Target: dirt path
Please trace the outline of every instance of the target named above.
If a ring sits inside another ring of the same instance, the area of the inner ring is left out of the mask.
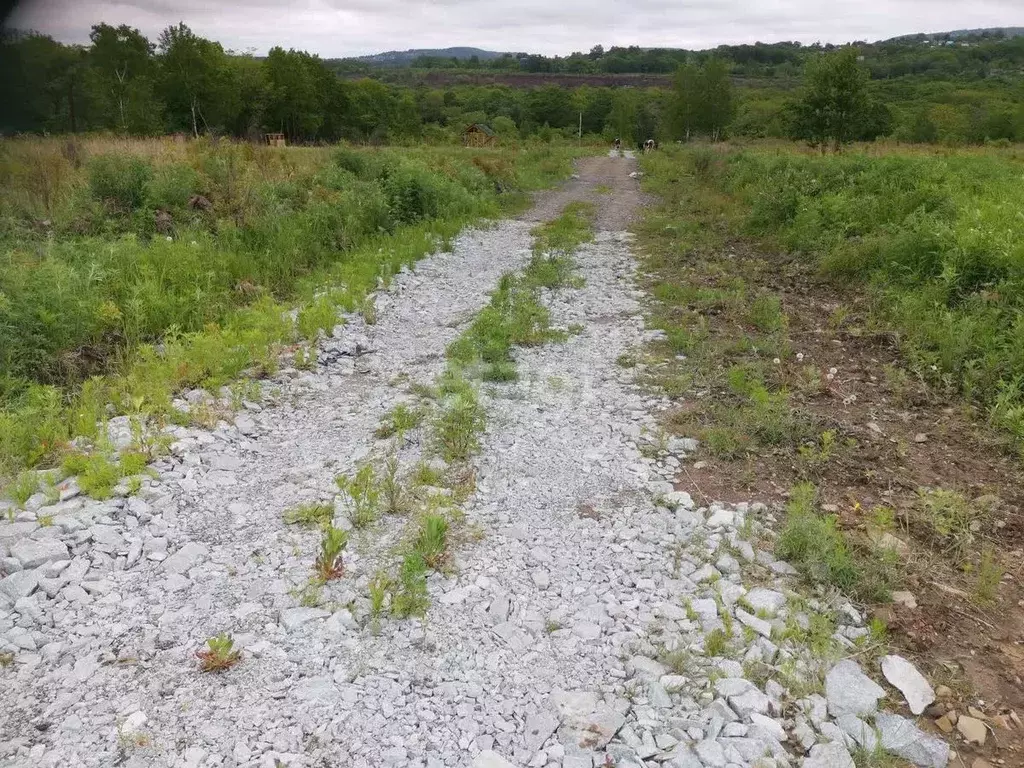
[[[637,172],[637,162],[633,157],[602,156],[582,158],[576,163],[576,172],[569,182],[553,190],[540,193],[535,200],[535,205],[520,218],[526,221],[544,221],[556,218],[569,202],[583,201],[592,203],[596,210],[595,227],[600,230],[617,231],[628,229],[644,202],[638,178],[629,176]]]
[[[623,359],[657,334],[645,330],[629,233],[620,230],[641,202],[629,159],[597,158],[580,162],[580,178],[540,200],[530,220],[553,217],[569,200],[590,199],[597,205],[599,232],[575,257],[583,283],[543,295],[554,325],[567,330],[566,341],[517,351],[518,381],[479,386],[489,425],[472,464],[476,487],[463,504],[466,531],[449,567],[429,577],[430,607],[424,619],[371,618],[370,579],[391,560],[406,530],[404,515],[388,515],[351,538],[344,577],[312,591],[308,579],[320,536],[282,522],[282,515],[301,501],[335,502],[334,476],[394,455],[404,480],[423,458],[438,463],[423,427],[383,440],[374,435],[382,416],[397,403],[417,404],[417,385],[431,385],[444,367],[444,349],[471,320],[503,273],[521,268],[530,255],[529,219],[462,234],[451,251],[426,258],[377,297],[377,323],[365,326],[355,315],[322,345],[317,372],[282,371],[234,422],[208,431],[173,427],[174,445],[138,495],[97,502],[76,497],[0,524],[0,557],[9,574],[0,581],[0,639],[12,655],[0,674],[0,760],[8,766],[163,766],[239,768],[375,766],[589,768],[596,766],[695,768],[794,765],[808,748],[816,766],[849,766],[848,749],[868,738],[855,717],[841,728],[829,720],[823,696],[802,697],[829,666],[792,627],[817,626],[820,611],[847,648],[868,632],[850,605],[798,601],[790,590],[792,569],[759,546],[758,532],[771,513],[759,504],[700,507],[670,484],[695,443],[662,435],[655,417],[668,403],[639,389]],[[229,631],[244,655],[240,665],[221,675],[199,674],[194,654],[209,636]],[[878,715],[884,744],[903,741],[945,766],[945,744],[917,734],[909,720]],[[840,685],[826,691],[833,716],[854,689],[857,712],[869,716],[875,701],[848,667]]]

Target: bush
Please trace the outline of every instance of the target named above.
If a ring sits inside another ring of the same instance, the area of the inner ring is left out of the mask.
[[[187,206],[191,198],[199,189],[200,179],[195,170],[188,166],[179,164],[174,164],[157,168],[149,182],[147,196],[150,203],[153,207],[163,209],[182,209]]]
[[[119,211],[129,212],[141,206],[145,198],[147,185],[152,177],[152,169],[148,162],[137,156],[129,155],[99,155],[91,160],[88,165],[88,180],[90,190],[94,198]]]

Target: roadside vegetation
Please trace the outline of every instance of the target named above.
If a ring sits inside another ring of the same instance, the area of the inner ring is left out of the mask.
[[[1004,698],[1010,694],[957,660],[997,645],[1003,622],[999,609],[1021,600],[1020,587],[1009,573],[1020,545],[1022,381],[1024,377],[1017,348],[1021,251],[1019,178],[1024,160],[1011,149],[950,153],[853,151],[823,156],[791,146],[744,147],[672,147],[643,159],[647,188],[661,199],[637,228],[652,297],[650,322],[664,334],[643,354],[622,360],[676,401],[664,420],[669,432],[700,439],[699,450],[682,468],[683,489],[705,500],[777,499],[785,511],[778,528],[763,541],[818,588],[852,596],[872,614],[877,634],[921,657],[923,665],[965,697]],[[1011,655],[1000,654],[984,666],[1017,674]]]
[[[339,311],[362,311],[368,295],[400,269],[445,244],[468,222],[518,209],[527,198],[524,193],[566,176],[573,150],[550,148],[475,151],[270,148],[221,141],[12,139],[0,145],[0,408],[0,475],[12,480],[22,469],[57,464],[72,437],[97,438],[102,421],[119,414],[165,422],[191,418],[171,407],[175,393],[195,386],[215,390],[243,375],[273,373],[285,352],[300,366],[311,362],[304,346],[340,322]]]

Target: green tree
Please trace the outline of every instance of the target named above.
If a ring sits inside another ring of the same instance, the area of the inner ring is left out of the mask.
[[[635,134],[637,123],[637,100],[635,94],[629,89],[617,89],[612,99],[612,106],[608,116],[607,123],[616,137],[620,138],[627,146],[644,140],[638,138]]]
[[[717,142],[734,118],[735,108],[728,65],[724,60],[718,57],[711,57],[700,67],[690,64],[681,65],[675,75],[670,111],[669,128],[677,138],[688,140],[695,133],[703,133]]]
[[[811,59],[806,66],[801,97],[794,106],[794,137],[808,140],[824,152],[830,143],[835,152],[855,137],[858,126],[864,123],[869,105],[867,90],[868,72],[858,61],[858,53],[855,48],[847,47]]]
[[[275,130],[285,133],[290,140],[302,140],[312,138],[317,135],[325,120],[325,96],[317,87],[316,71],[320,63],[318,58],[307,53],[275,47],[271,49],[265,61],[265,68],[268,86],[268,101],[266,113],[266,124]]]
[[[216,126],[223,105],[221,101],[226,95],[226,57],[220,44],[198,37],[184,23],[164,29],[160,36],[158,46],[162,71],[161,88],[168,115],[169,127],[173,130],[190,129],[198,137],[200,125],[206,130]]]
[[[90,38],[92,45],[89,55],[90,72],[101,103],[106,102],[104,111],[112,123],[124,132],[147,132],[155,126],[157,114],[153,90],[154,61],[152,44],[139,30],[125,25],[115,27],[105,24],[99,24],[92,27]]]

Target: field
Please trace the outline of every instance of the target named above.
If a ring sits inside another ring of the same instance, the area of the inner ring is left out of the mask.
[[[891,633],[890,637],[970,701],[976,697],[1005,709],[1022,706],[1018,687],[1011,683],[1023,672],[1012,638],[1019,635],[1017,568],[1024,534],[1021,460],[1022,438],[1021,275],[1024,268],[1024,221],[1021,217],[1024,155],[1020,150],[925,151],[885,145],[863,146],[825,157],[790,144],[678,147],[644,158],[648,189],[662,200],[640,227],[654,321],[667,335],[651,357],[622,363],[646,362],[648,380],[675,401],[667,423],[675,434],[699,437],[703,445],[697,461],[685,469],[682,488],[703,499],[775,498],[788,509],[776,549],[797,566],[811,582],[855,595]]]
[[[193,386],[218,387],[231,384],[241,374],[273,371],[283,350],[293,351],[296,365],[308,364],[304,346],[336,324],[336,310],[359,311],[368,295],[398,270],[442,245],[468,223],[519,209],[528,199],[527,192],[567,175],[573,149],[550,147],[471,151],[458,149],[362,150],[343,148],[275,148],[225,141],[87,139],[9,139],[0,148],[0,475],[12,479],[23,469],[58,462],[72,437],[96,438],[97,424],[114,415],[129,414],[161,419],[177,418],[170,402],[176,393]]]

